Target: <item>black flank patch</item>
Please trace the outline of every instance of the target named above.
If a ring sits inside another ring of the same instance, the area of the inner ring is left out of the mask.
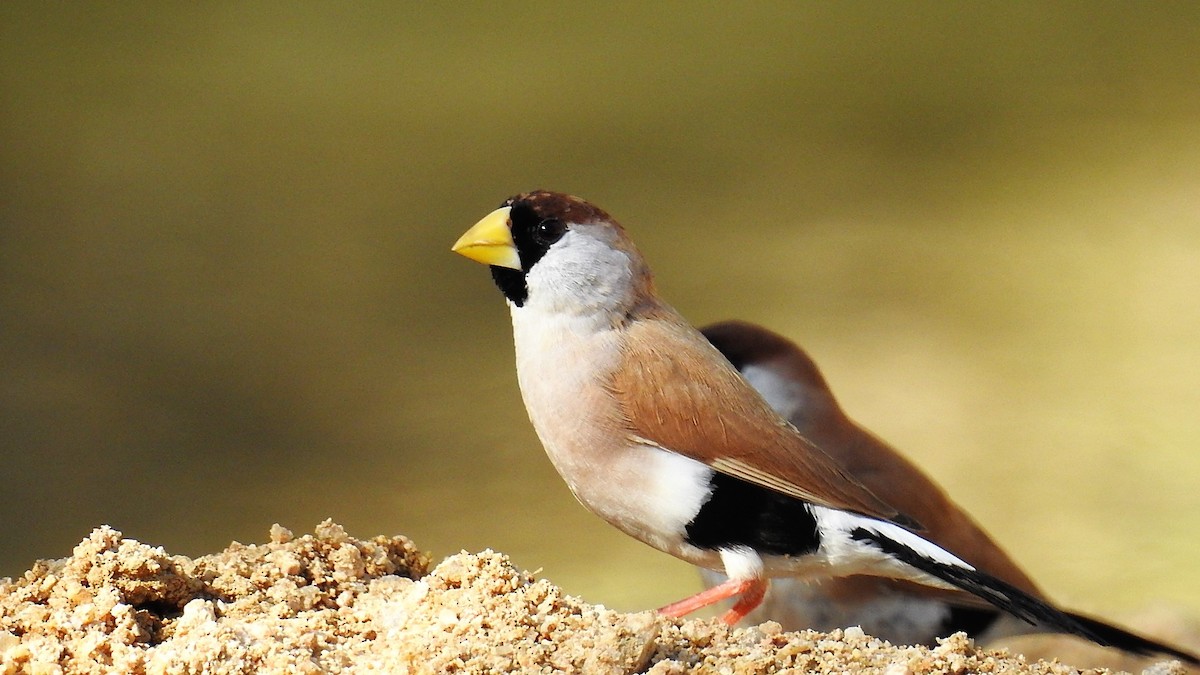
[[[711,550],[737,546],[745,546],[765,554],[798,556],[813,553],[818,549],[821,541],[816,521],[806,502],[715,471],[710,481],[711,493],[709,498],[686,528],[686,540],[697,547]]]

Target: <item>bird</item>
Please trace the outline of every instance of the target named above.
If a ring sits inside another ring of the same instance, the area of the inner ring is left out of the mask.
[[[818,579],[864,575],[903,580],[950,592],[966,592],[1024,621],[1139,654],[1161,653],[1199,664],[1196,655],[1058,608],[1030,591],[987,572],[923,536],[923,523],[874,494],[864,483],[780,416],[715,346],[658,295],[651,269],[623,227],[605,211],[580,197],[540,189],[512,196],[466,231],[450,249],[488,267],[510,310],[518,385],[530,421],[552,464],[581,505],[626,534],[691,564],[724,573],[729,580],[657,610],[676,618],[730,598],[735,603],[720,619],[733,626],[761,603],[773,576]]]
[[[706,326],[699,330],[783,418],[787,419],[803,436],[831,456],[875,495],[924,525],[923,537],[971,562],[973,566],[1045,602],[1045,595],[1009,555],[923,471],[890,445],[846,416],[813,358],[790,339],[750,322],[729,320]],[[855,624],[868,633],[895,643],[933,644],[937,638],[961,631],[974,638],[991,639],[1037,632],[1039,627],[1026,623],[969,593],[946,591],[898,579],[858,575],[832,579],[816,584],[790,579],[777,580],[755,615],[779,621],[786,626],[828,630]],[[724,580],[719,573],[701,568],[706,585],[712,586]]]

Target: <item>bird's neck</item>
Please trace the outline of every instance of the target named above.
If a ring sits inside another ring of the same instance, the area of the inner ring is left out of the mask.
[[[612,403],[595,384],[605,380],[618,363],[620,352],[615,333],[605,318],[582,314],[546,313],[528,305],[511,309],[519,386],[530,420],[550,459],[574,491],[580,487],[574,484],[587,468],[575,465],[589,457],[582,447],[596,440],[588,438]]]
[[[511,307],[517,371],[520,387],[531,417],[540,434],[542,426],[537,418],[544,409],[547,414],[563,415],[562,405],[571,405],[581,387],[588,383],[603,381],[617,365],[620,357],[619,339],[610,316],[600,313],[567,313],[542,311],[536,306],[527,305],[523,307]]]

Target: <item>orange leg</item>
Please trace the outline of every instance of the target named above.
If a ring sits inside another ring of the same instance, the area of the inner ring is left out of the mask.
[[[660,608],[658,612],[665,615],[678,618],[731,597],[740,596],[732,608],[722,615],[721,620],[728,625],[734,625],[761,604],[769,584],[768,579],[749,579],[745,580],[732,579],[689,597]]]

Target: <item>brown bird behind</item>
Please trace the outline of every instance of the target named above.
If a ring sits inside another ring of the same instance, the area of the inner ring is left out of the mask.
[[[922,535],[984,571],[1043,600],[1040,589],[967,513],[954,503],[936,483],[897,450],[849,418],[841,408],[816,364],[802,349],[784,337],[748,322],[728,321],[702,328],[702,333],[762,392],[769,403],[807,438],[839,462],[848,473],[886,503],[918,521],[923,528]],[[994,637],[1036,632],[1038,628],[994,609],[971,594],[940,590],[900,580],[853,575],[812,584],[790,579],[777,579],[764,604],[750,619],[781,621],[788,628],[833,629],[857,624],[870,634],[901,643],[928,643],[962,629],[970,635]],[[706,582],[720,581],[720,575],[705,571]]]
[[[893,447],[846,416],[814,361],[803,349],[781,335],[747,322],[725,321],[700,330],[759,391],[773,408],[879,498],[922,523],[922,535],[994,576],[1039,598],[1046,599],[1036,585],[969,515],[958,506],[931,479]],[[998,642],[1033,659],[1060,659],[1080,667],[1140,672],[1159,662],[1157,658],[1107,649],[1082,639],[1023,622],[982,602],[968,593],[940,590],[896,579],[852,575],[813,583],[791,578],[775,579],[760,607],[747,617],[748,622],[777,621],[790,631],[808,628],[823,630],[859,625],[867,633],[898,644],[935,643],[935,639],[960,631],[986,643]],[[1114,629],[1106,623],[1071,613],[1096,630]],[[720,574],[701,569],[701,575],[709,586],[725,580]],[[1187,639],[1186,620],[1177,616],[1176,638]]]

